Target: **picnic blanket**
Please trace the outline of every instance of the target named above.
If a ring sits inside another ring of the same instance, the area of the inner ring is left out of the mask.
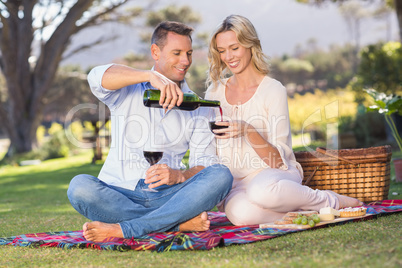
[[[209,231],[188,233],[172,232],[154,233],[137,238],[128,239],[118,238],[112,238],[101,243],[95,243],[85,240],[81,231],[67,231],[39,233],[20,235],[9,237],[0,237],[0,245],[10,245],[26,247],[56,247],[65,249],[78,248],[91,248],[103,250],[116,250],[123,251],[134,250],[139,251],[150,250],[160,252],[175,250],[208,250],[217,247],[228,246],[234,244],[245,244],[268,239],[292,233],[324,227],[329,225],[324,225],[309,229],[264,228],[259,228],[259,225],[238,226],[234,226],[229,222],[224,213],[218,212],[208,212],[211,223],[211,227]],[[364,218],[364,220],[371,219],[379,215],[384,214],[398,212],[402,211],[402,200],[385,200],[365,205],[370,216]],[[360,221],[363,219],[351,219],[345,222]],[[334,224],[343,224],[344,222]]]

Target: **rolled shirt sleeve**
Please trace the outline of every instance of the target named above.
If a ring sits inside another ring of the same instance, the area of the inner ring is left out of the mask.
[[[99,100],[107,105],[111,111],[115,110],[115,109],[121,101],[127,94],[127,88],[123,88],[118,90],[111,90],[107,89],[102,86],[102,80],[103,76],[107,69],[108,69],[115,64],[109,64],[105,65],[98,66],[92,69],[88,75],[87,79],[92,92]]]

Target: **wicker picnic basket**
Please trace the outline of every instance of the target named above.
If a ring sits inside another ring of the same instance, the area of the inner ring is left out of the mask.
[[[390,182],[390,162],[392,153],[389,145],[384,146],[356,149],[326,150],[325,148],[319,148],[315,151],[309,152],[305,151],[299,152],[295,152],[296,159],[302,166],[304,173],[303,184],[315,189],[326,190],[331,190],[341,194],[356,198],[366,203],[374,201],[383,200],[387,200]]]

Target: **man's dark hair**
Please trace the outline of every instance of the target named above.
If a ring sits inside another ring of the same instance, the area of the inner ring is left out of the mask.
[[[152,36],[151,43],[152,44],[156,44],[161,50],[166,45],[166,41],[168,33],[169,32],[173,32],[180,35],[187,36],[189,37],[192,42],[192,40],[191,35],[194,29],[182,23],[173,21],[166,21],[159,23],[156,27]]]

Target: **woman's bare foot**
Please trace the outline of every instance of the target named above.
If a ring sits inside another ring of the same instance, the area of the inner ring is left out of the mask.
[[[355,198],[350,197],[343,195],[337,193],[329,190],[326,190],[329,192],[335,195],[337,198],[339,202],[339,209],[349,207],[363,206],[363,202]]]
[[[210,225],[210,221],[208,219],[208,215],[206,212],[202,212],[202,213],[192,219],[181,224],[180,223],[179,230],[182,232],[203,231],[205,231],[209,230]]]
[[[106,239],[111,237],[115,237],[124,238],[123,233],[119,224],[110,224],[97,221],[93,221],[95,222],[86,222],[83,226],[83,234],[86,240],[88,241],[97,242],[101,242]]]

